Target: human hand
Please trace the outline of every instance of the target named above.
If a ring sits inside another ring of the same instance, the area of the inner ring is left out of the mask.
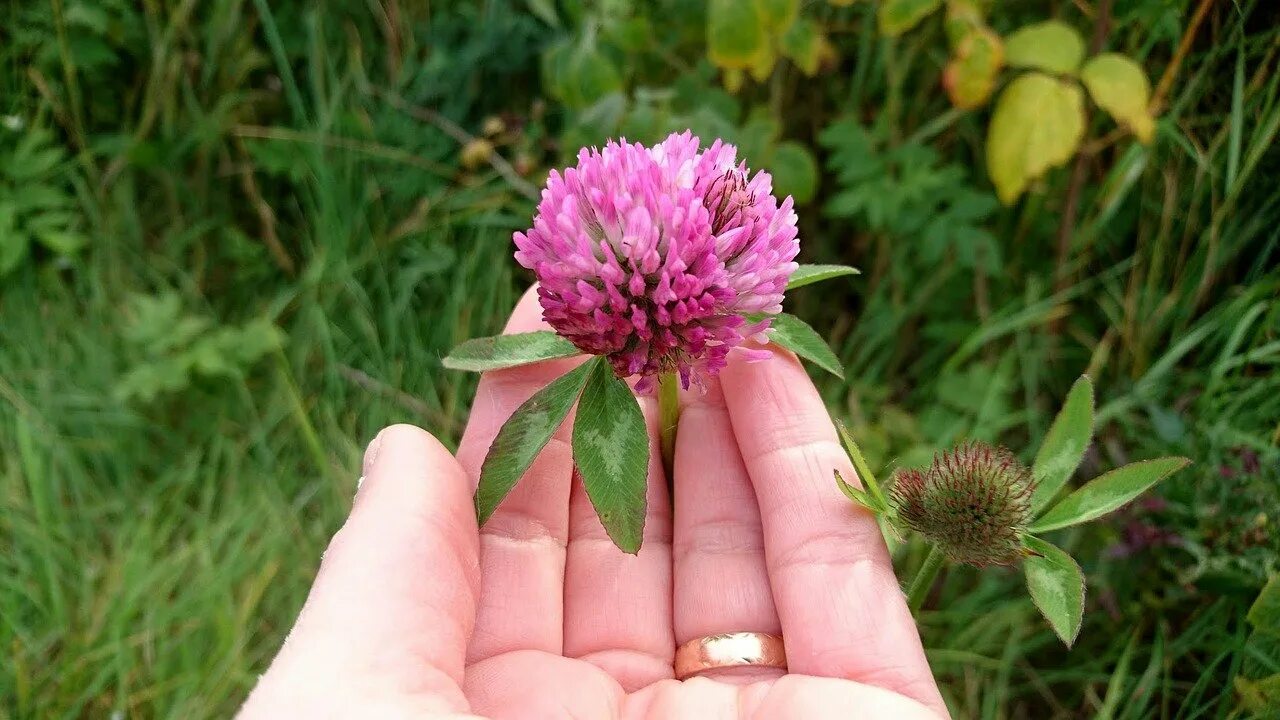
[[[641,398],[652,440],[645,540],[638,557],[624,554],[610,542],[572,469],[568,420],[484,527],[477,530],[471,496],[483,457],[502,423],[525,399],[576,362],[567,360],[489,373],[482,378],[456,461],[430,434],[406,425],[384,429],[365,452],[364,478],[349,519],[330,544],[306,605],[279,655],[241,711],[241,718],[323,717],[650,718],[934,718],[947,716],[877,525],[835,488],[832,471],[855,477],[817,393],[795,358],[779,350],[771,360],[731,363],[704,394],[685,394],[674,462],[674,513],[658,449],[653,398]],[[692,639],[737,630],[783,635],[789,668],[719,668],[681,682],[673,677],[676,646]],[[532,292],[517,306],[506,332],[544,329]]]

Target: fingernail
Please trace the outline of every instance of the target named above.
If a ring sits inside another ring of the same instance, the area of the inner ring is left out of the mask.
[[[362,466],[362,477],[369,474],[375,463],[382,442],[383,432],[380,431],[378,435],[369,443],[364,454]]]

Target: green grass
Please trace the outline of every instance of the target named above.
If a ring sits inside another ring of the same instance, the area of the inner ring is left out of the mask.
[[[701,121],[681,88],[647,106],[638,89],[711,81],[693,96],[720,97],[704,65],[700,13],[662,1],[621,4],[679,24],[625,51],[626,118],[545,97],[537,62],[543,49],[582,30],[562,1],[563,28],[554,30],[510,1],[406,7],[392,1],[318,13],[304,3],[258,0],[129,4],[55,0],[0,9],[0,114],[17,120],[0,128],[0,154],[28,133],[46,129],[65,155],[39,182],[56,191],[87,247],[63,259],[39,247],[0,282],[0,653],[0,717],[213,717],[231,714],[271,658],[301,604],[325,543],[347,513],[363,445],[383,424],[412,421],[456,442],[475,379],[443,370],[438,359],[457,341],[496,331],[528,279],[510,259],[510,232],[526,227],[532,206],[521,185],[486,163],[464,164],[450,122],[477,136],[492,117],[506,127],[489,137],[532,184],[574,149],[569,139]],[[834,413],[848,420],[874,465],[910,464],[962,436],[1002,441],[1019,452],[1042,435],[1072,380],[1088,371],[1099,388],[1099,438],[1086,458],[1085,473],[1160,454],[1187,454],[1196,465],[1163,484],[1155,501],[1088,528],[1054,534],[1084,565],[1091,594],[1080,643],[1065,650],[1025,598],[1018,572],[951,570],[935,591],[921,622],[928,651],[957,717],[1245,718],[1233,681],[1280,672],[1280,654],[1252,641],[1244,614],[1266,578],[1280,572],[1276,509],[1280,504],[1280,276],[1280,35],[1261,0],[1215,6],[1181,68],[1155,144],[1103,143],[1091,158],[1065,264],[1053,255],[1070,168],[1050,174],[1029,198],[971,223],[1000,255],[994,264],[967,261],[959,244],[925,256],[929,193],[989,193],[981,158],[985,114],[953,112],[937,91],[937,61],[946,60],[940,20],[895,42],[877,39],[866,7],[805,6],[830,30],[842,63],[814,80],[784,67],[738,100],[773,113],[782,135],[805,144],[827,166],[817,201],[801,209],[805,261],[855,263],[865,275],[799,291],[790,304],[830,338],[850,380],[818,379]],[[845,185],[820,131],[840,118],[853,118],[891,169],[869,199],[907,209],[884,222],[822,210]],[[1156,78],[1171,58],[1195,3],[1116,0],[1111,47],[1135,54]],[[226,348],[192,366],[204,340],[267,318],[284,340],[243,357]],[[144,339],[141,298],[178,298],[173,332]],[[1050,14],[1051,3],[1021,2],[993,19],[1001,33]],[[1153,529],[1178,541],[1124,550],[1136,531]],[[904,146],[934,153],[916,176],[901,159]],[[123,396],[121,380],[142,376],[156,399]],[[911,544],[897,558],[905,578],[924,556]],[[750,133],[744,114],[724,127],[745,144]],[[1089,19],[1065,6],[1059,15],[1085,30]]]

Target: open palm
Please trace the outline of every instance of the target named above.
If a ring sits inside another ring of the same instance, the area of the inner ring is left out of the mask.
[[[567,422],[485,526],[477,530],[470,496],[484,456],[503,421],[530,395],[573,365],[571,360],[489,373],[481,381],[456,461],[430,434],[405,425],[386,429],[365,454],[365,478],[349,520],[332,542],[304,610],[284,648],[241,712],[243,717],[730,718],[934,718],[946,714],[874,519],[850,505],[834,486],[832,470],[854,477],[820,399],[796,359],[782,352],[757,363],[733,362],[707,391],[684,396],[671,492],[656,449],[656,409],[649,398],[640,399],[650,426],[652,449],[644,546],[637,556],[626,555],[611,544],[573,471]],[[677,643],[733,630],[779,633],[785,638],[789,671],[756,668],[724,669],[683,681],[673,679],[673,657]],[[506,332],[543,329],[532,294],[517,307]]]

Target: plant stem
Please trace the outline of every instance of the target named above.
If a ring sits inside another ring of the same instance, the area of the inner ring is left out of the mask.
[[[1198,30],[1214,0],[1201,0],[1185,30],[1175,54],[1167,66],[1155,89],[1150,104],[1150,108],[1153,115],[1161,112],[1173,83],[1178,74],[1182,63],[1190,51]]]
[[[674,373],[667,372],[659,375],[658,401],[659,407],[659,424],[661,452],[665,471],[669,484],[672,477],[677,426],[680,413],[678,391],[678,379]]]
[[[935,545],[931,547],[922,565],[911,582],[908,593],[908,605],[913,615],[918,611],[928,594],[941,568],[944,558],[942,551]]]
[[[1070,285],[1074,274],[1069,267],[1069,258],[1075,231],[1080,199],[1087,177],[1090,154],[1081,149],[1076,155],[1066,194],[1065,201],[1057,234],[1054,289],[1055,294],[1065,291]],[[1095,23],[1089,45],[1089,55],[1096,55],[1105,43],[1110,28],[1113,0],[1100,0],[1095,17]],[[1062,319],[1054,319],[1049,326],[1050,335],[1056,337],[1062,330]],[[1087,108],[1085,114],[1085,128],[1089,123],[1091,114]]]

